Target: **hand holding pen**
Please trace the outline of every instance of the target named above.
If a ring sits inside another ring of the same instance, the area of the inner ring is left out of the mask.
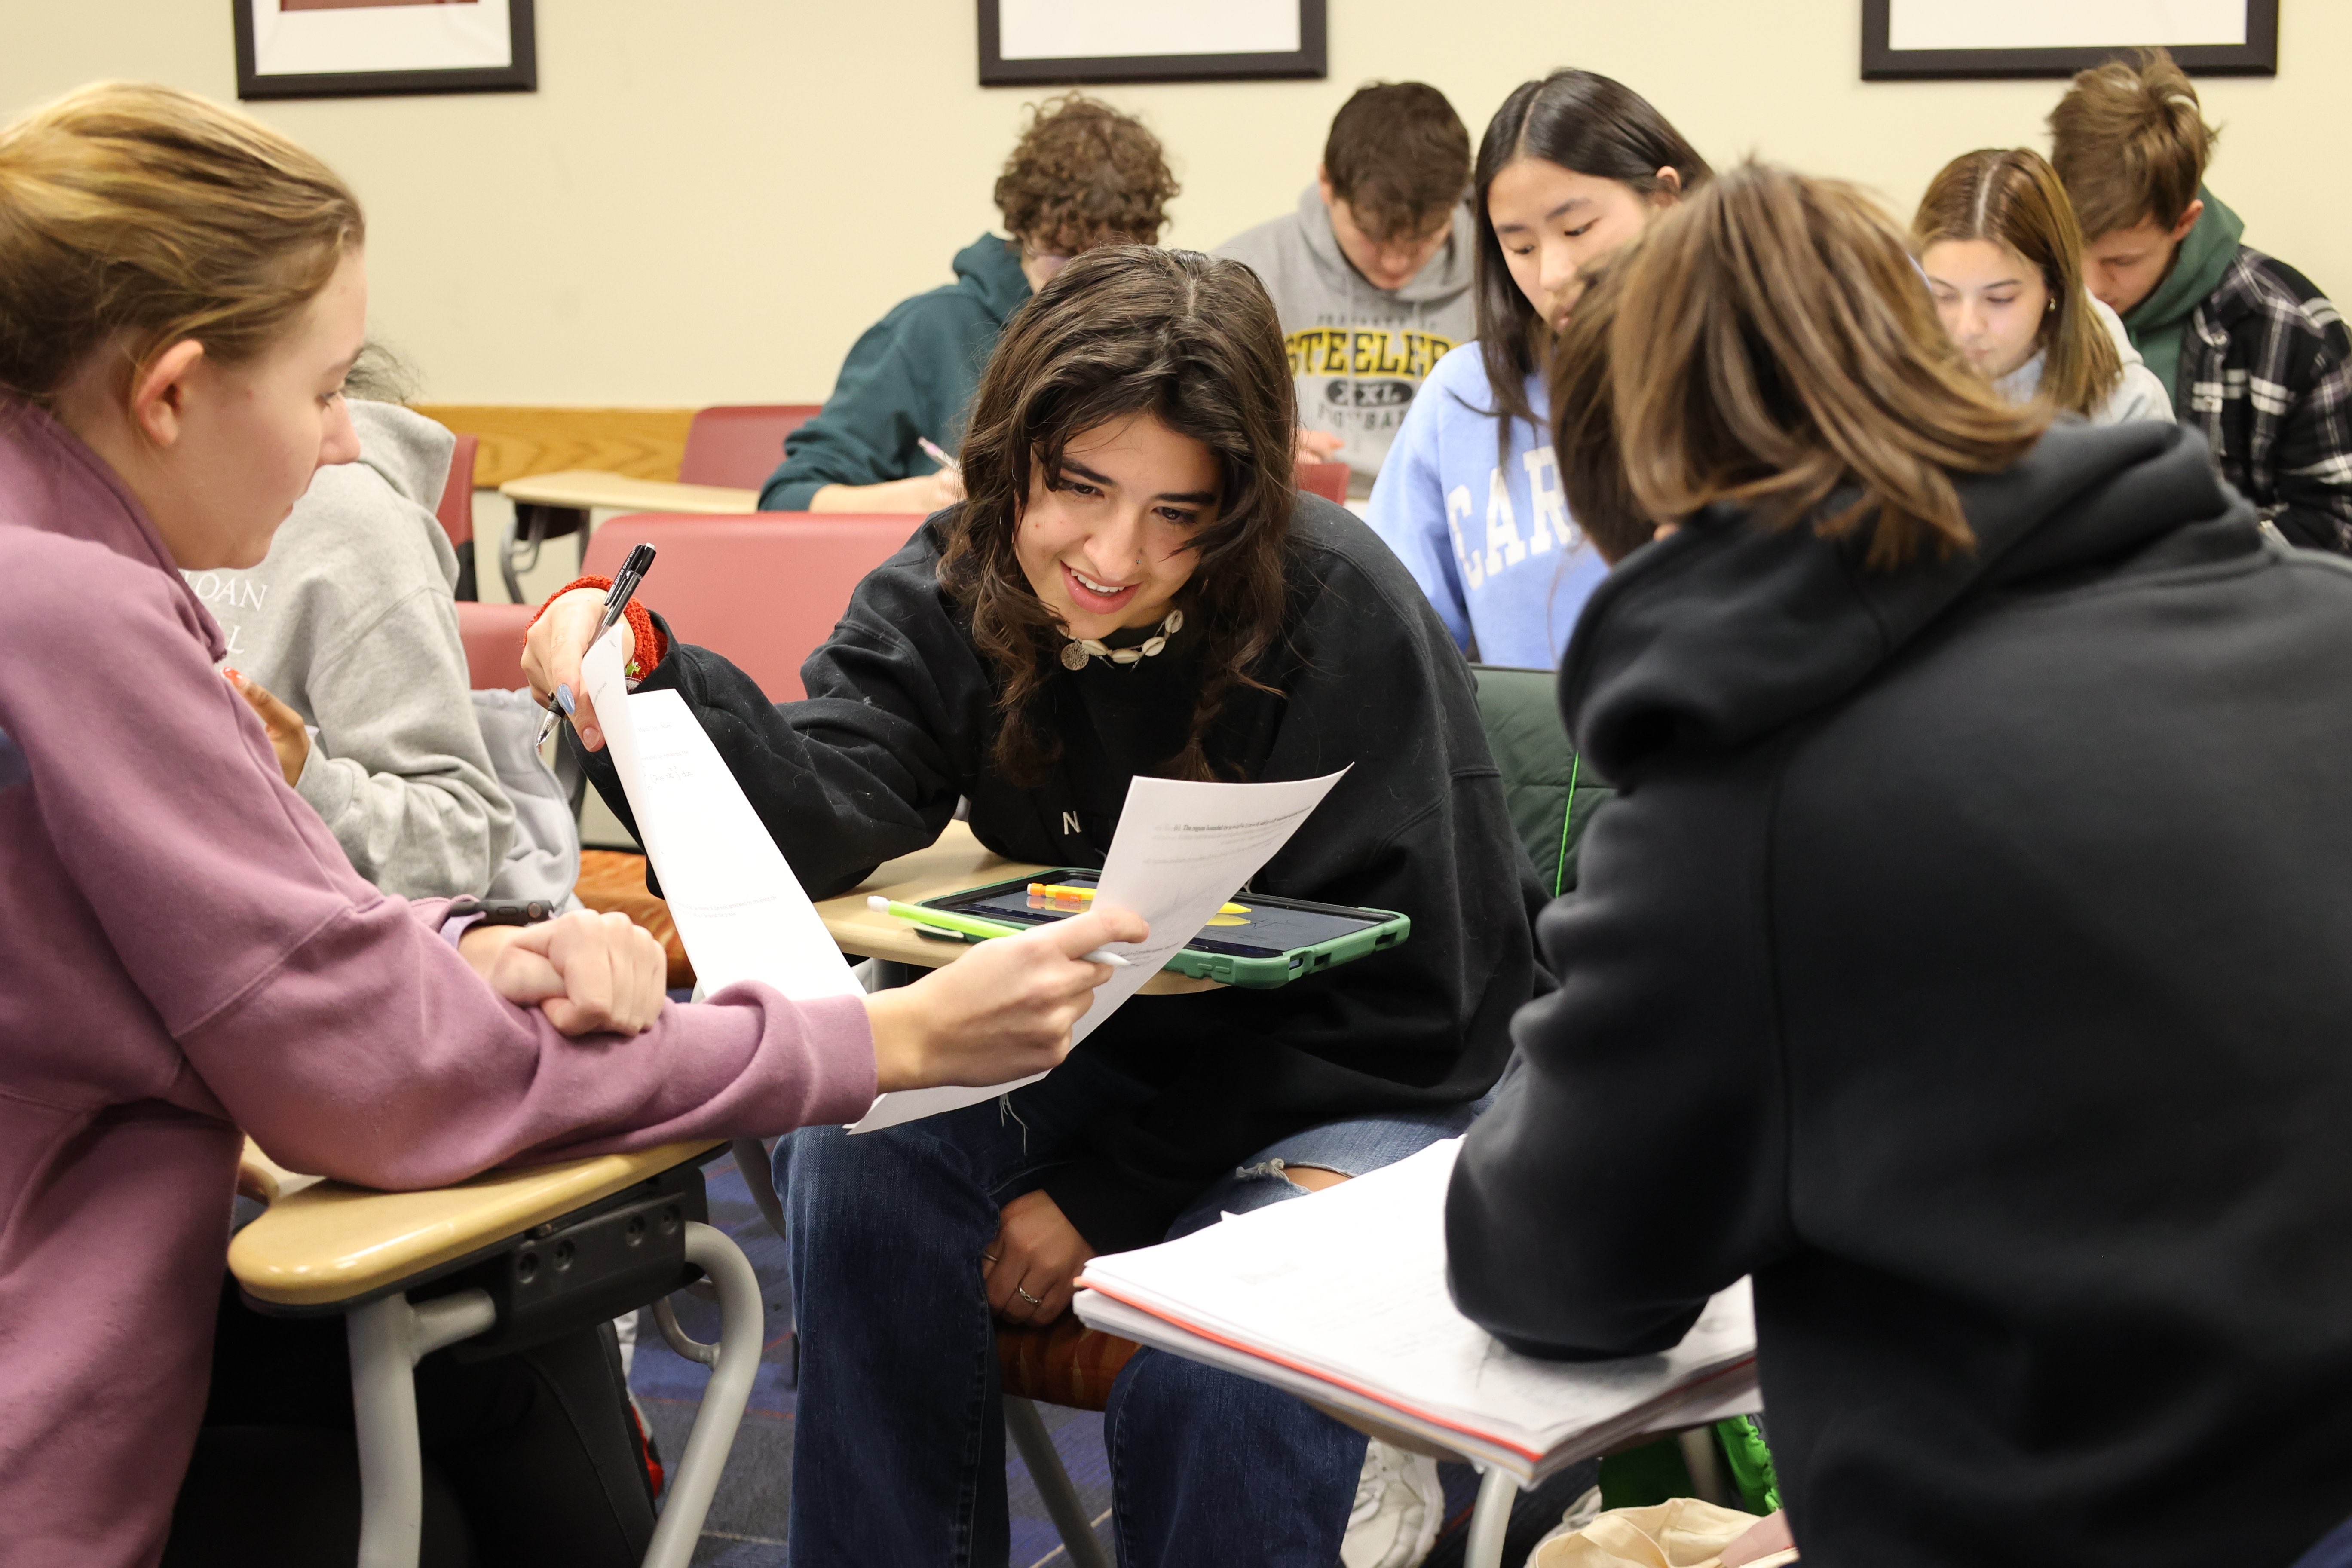
[[[611,584],[591,646],[621,619],[655,558],[655,546],[640,542],[631,552]],[[577,704],[568,681],[554,686],[551,703],[539,732],[537,744],[543,746],[561,720],[573,715]]]

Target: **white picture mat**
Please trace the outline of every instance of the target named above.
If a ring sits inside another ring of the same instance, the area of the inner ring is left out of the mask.
[[[1895,50],[1950,50],[2222,45],[2247,44],[2247,0],[1888,0],[1889,47]]]
[[[506,68],[513,64],[509,0],[482,0],[464,5],[420,5],[286,12],[277,0],[243,0],[252,10],[256,75],[266,76],[473,68]]]
[[[1299,0],[1160,0],[1156,5],[1131,0],[999,0],[999,55],[1003,60],[1292,53],[1302,47]]]

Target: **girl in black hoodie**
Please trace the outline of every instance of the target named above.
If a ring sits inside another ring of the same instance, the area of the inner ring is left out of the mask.
[[[929,845],[965,797],[974,836],[1007,858],[1099,867],[1133,774],[1286,781],[1352,769],[1252,884],[1259,892],[1403,910],[1414,923],[1402,947],[1273,990],[1133,998],[1049,1078],[1006,1099],[875,1133],[795,1138],[780,1155],[803,1350],[789,1540],[794,1563],[1003,1563],[1008,1541],[993,1323],[1056,1320],[1083,1262],[1395,1160],[1464,1128],[1508,1054],[1507,1019],[1533,991],[1532,869],[1515,837],[1461,656],[1402,563],[1352,515],[1292,489],[1292,384],[1273,307],[1248,268],[1192,253],[1110,247],[1076,258],[1008,326],[981,384],[962,458],[968,500],[934,517],[860,585],[840,626],[803,668],[807,700],[778,707],[715,652],[672,644],[644,683],[684,695],[813,896],[851,889],[883,860]],[[1119,1373],[1106,1415],[1124,1563],[1329,1565],[1337,1557],[1365,1451],[1362,1437],[1265,1385],[1145,1350]],[[535,679],[572,684],[600,596],[583,589],[557,601],[533,631]],[[591,776],[625,810],[606,760],[593,752]]]
[[[1752,1275],[1774,1454],[1796,1539],[1810,1567],[2288,1563],[2352,1510],[2352,1050],[2351,708],[2352,571],[2265,539],[2190,431],[2149,422],[2104,428],[2002,404],[1947,341],[1898,232],[1853,189],[1752,165],[1722,176],[1659,224],[1581,310],[1555,365],[1560,466],[1576,516],[1623,562],[1590,600],[1561,669],[1560,701],[1583,758],[1620,789],[1584,839],[1578,893],[1544,911],[1539,942],[1564,984],[1517,1020],[1525,1068],[1467,1138],[1447,1206],[1453,1288],[1465,1311],[1528,1353],[1577,1358],[1647,1352],[1676,1342],[1712,1291]]]

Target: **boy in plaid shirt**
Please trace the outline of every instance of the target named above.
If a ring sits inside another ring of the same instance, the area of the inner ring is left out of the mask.
[[[2297,270],[2240,242],[2243,222],[2200,184],[2218,133],[2202,121],[2196,89],[2167,52],[2153,49],[2134,65],[2118,60],[2079,74],[2051,116],[2053,159],[2086,235],[2085,280],[2092,292],[2117,312],[2147,363],[2169,387],[2179,421],[2203,433],[2224,478],[2252,502],[2269,525],[2292,543],[2352,554],[2352,340],[2334,305]]]

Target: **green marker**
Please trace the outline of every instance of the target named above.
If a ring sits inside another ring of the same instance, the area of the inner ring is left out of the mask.
[[[1016,935],[1030,928],[1003,924],[943,910],[888,900],[877,895],[867,898],[868,908],[917,924],[982,939]],[[1083,955],[1081,960],[1117,968],[1129,966],[1129,960],[1103,947]]]

